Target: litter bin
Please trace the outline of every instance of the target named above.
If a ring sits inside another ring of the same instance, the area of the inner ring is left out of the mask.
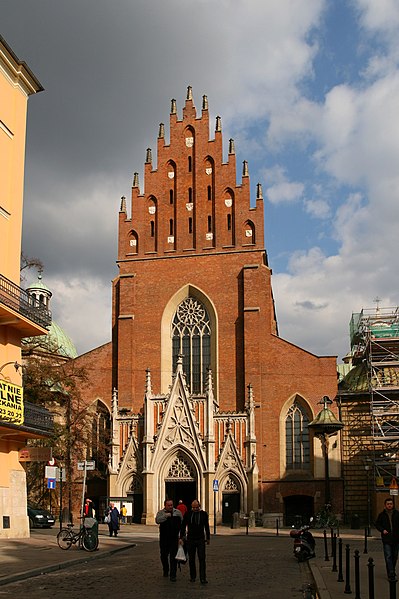
[[[95,518],[89,517],[85,517],[84,522],[84,524],[83,524],[86,529],[90,530],[91,534],[95,537],[96,543],[96,548],[98,545],[98,522]]]
[[[359,529],[360,527],[360,518],[358,514],[353,514],[351,518],[351,529]]]

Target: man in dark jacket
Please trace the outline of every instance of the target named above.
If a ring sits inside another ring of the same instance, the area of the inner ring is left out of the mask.
[[[205,584],[208,582],[206,578],[206,563],[205,544],[209,544],[210,540],[210,535],[209,520],[207,512],[201,510],[198,500],[194,500],[191,505],[191,511],[185,514],[181,528],[180,538],[185,538],[187,529],[187,544],[189,559],[190,581],[195,583],[196,577],[196,552],[198,554],[200,577],[200,583]]]
[[[156,518],[156,523],[159,524],[160,538],[160,555],[163,568],[163,576],[166,577],[170,574],[170,578],[171,582],[176,582],[177,564],[175,557],[178,549],[179,540],[179,536],[182,520],[182,516],[181,512],[173,507],[173,500],[167,499],[164,503],[164,508],[157,513]]]
[[[399,512],[394,507],[394,503],[392,498],[387,498],[384,503],[385,508],[378,516],[376,523],[376,528],[381,534],[383,545],[384,556],[389,580],[396,581],[396,576],[395,569],[398,556],[399,544]]]

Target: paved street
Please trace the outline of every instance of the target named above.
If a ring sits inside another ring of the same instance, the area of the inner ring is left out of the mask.
[[[113,596],[122,599],[132,597],[151,599],[160,598],[183,599],[199,597],[226,598],[251,598],[280,597],[284,599],[298,599],[303,597],[302,588],[306,581],[308,569],[298,565],[292,555],[292,542],[286,537],[269,537],[255,533],[212,537],[207,556],[209,585],[204,586],[189,582],[188,565],[183,566],[175,584],[162,577],[156,531],[151,534],[123,535],[113,541],[120,545],[135,539],[136,545],[102,559],[97,559],[61,570],[0,587],[0,597],[13,597],[17,599],[42,599],[48,596],[57,599],[75,599],[85,596],[94,599]]]

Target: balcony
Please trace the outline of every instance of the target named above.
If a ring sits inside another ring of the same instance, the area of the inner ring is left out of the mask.
[[[49,310],[32,297],[23,289],[4,276],[0,274],[0,326],[4,325],[19,328],[23,336],[30,336],[44,334],[50,326],[52,318]]]
[[[42,406],[25,401],[24,404],[24,422],[20,425],[10,422],[4,420],[0,420],[0,436],[11,441],[25,442],[26,439],[30,438],[32,439],[50,437],[54,431],[54,421],[52,413]]]
[[[32,429],[45,434],[52,434],[54,430],[54,421],[52,413],[42,406],[25,401],[24,404],[24,422],[23,426],[32,430]]]

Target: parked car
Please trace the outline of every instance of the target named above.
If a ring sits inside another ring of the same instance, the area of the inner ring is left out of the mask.
[[[49,528],[55,524],[55,518],[49,511],[38,506],[32,504],[28,504],[27,511],[28,511],[29,523],[30,528]]]

